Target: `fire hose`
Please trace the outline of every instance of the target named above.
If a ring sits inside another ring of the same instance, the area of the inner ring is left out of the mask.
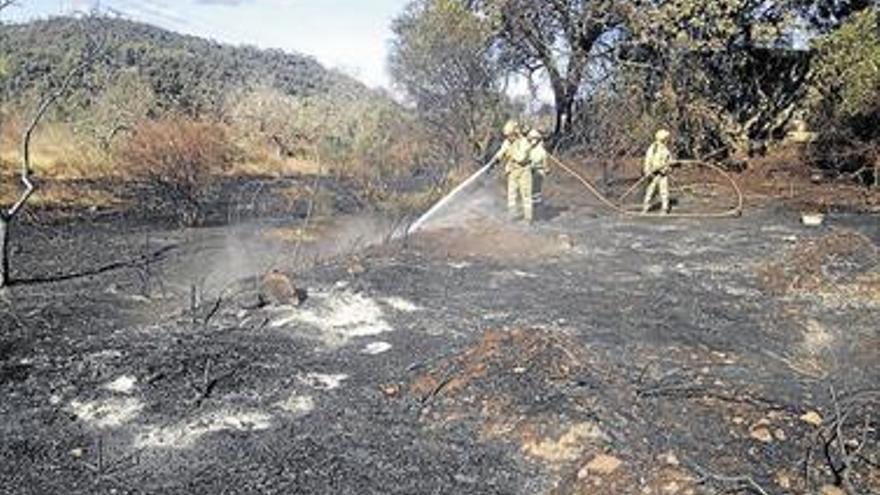
[[[696,213],[668,213],[661,218],[728,218],[741,216],[744,204],[744,196],[739,186],[731,175],[718,166],[702,160],[679,160],[674,163],[685,165],[694,165],[706,167],[718,173],[730,184],[737,198],[736,206],[722,212]],[[573,177],[598,200],[606,207],[622,215],[632,217],[660,217],[655,214],[629,210],[613,202],[604,195],[588,180],[581,174],[551,154],[550,159],[554,164]],[[651,175],[645,175],[620,197],[621,202],[648,179]]]
[[[744,199],[742,192],[735,180],[725,171],[716,165],[702,160],[679,160],[674,163],[704,166],[715,171],[728,181],[732,187],[737,197],[737,206],[723,212],[705,213],[670,213],[662,216],[662,218],[722,218],[737,217],[741,215],[743,209]],[[470,176],[439,201],[405,230],[405,234],[409,235],[416,231],[434,215],[448,204],[459,194],[483,175],[493,168],[495,162],[489,162]],[[600,192],[589,180],[554,156],[550,154],[550,160],[563,170],[572,176],[605,206],[622,215],[630,217],[657,217],[659,215],[628,210],[613,202]],[[622,201],[651,176],[646,175],[633,185],[619,200]]]

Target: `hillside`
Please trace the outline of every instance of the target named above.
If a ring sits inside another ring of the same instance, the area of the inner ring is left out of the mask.
[[[106,206],[119,203],[133,185],[146,196],[163,198],[161,209],[180,212],[180,201],[195,205],[209,195],[220,176],[309,174],[319,170],[371,182],[410,172],[417,163],[416,131],[408,112],[381,91],[374,90],[341,73],[326,68],[309,56],[243,46],[233,46],[125,20],[101,18],[58,18],[24,24],[0,26],[0,175],[12,173],[20,157],[20,136],[40,98],[48,94],[78,62],[82,53],[96,53],[96,58],[40,123],[31,146],[31,167],[40,178],[54,181],[110,179],[116,181],[108,199],[87,202]],[[47,183],[35,197],[40,204],[69,206],[70,194],[54,194]],[[0,201],[13,201],[14,181],[0,188]],[[365,182],[364,193],[382,189]],[[191,169],[180,173],[182,162]]]
[[[341,88],[365,92],[367,88],[345,75],[326,69],[311,57],[274,50],[264,50],[249,46],[232,46],[197,37],[179,34],[146,24],[117,19],[90,20],[85,24],[66,18],[54,18],[25,24],[0,26],[0,36],[3,40],[2,57],[6,59],[7,73],[3,81],[5,95],[24,95],[45,83],[46,76],[90,41],[103,40],[107,51],[90,73],[91,94],[79,100],[79,104],[86,104],[121,73],[134,71],[152,88],[159,109],[197,115],[216,112],[224,94],[234,89],[268,85],[288,95],[308,96]]]

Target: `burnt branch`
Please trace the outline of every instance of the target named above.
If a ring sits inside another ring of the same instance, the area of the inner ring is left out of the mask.
[[[700,478],[699,483],[702,484],[712,481],[723,484],[733,485],[760,495],[769,495],[769,492],[765,489],[752,478],[748,476],[730,476],[717,474],[709,471],[698,464],[692,463],[693,469],[699,474]]]

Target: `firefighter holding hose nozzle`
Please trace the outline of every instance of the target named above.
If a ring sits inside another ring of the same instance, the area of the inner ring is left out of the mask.
[[[522,217],[526,222],[531,223],[533,216],[533,202],[532,193],[533,177],[530,156],[532,146],[529,141],[524,135],[519,124],[514,121],[509,121],[502,127],[505,140],[499,150],[493,158],[492,163],[500,161],[504,164],[507,183],[508,214],[511,220],[519,219],[519,203],[522,208]]]
[[[668,175],[672,161],[672,155],[666,144],[670,136],[669,131],[662,129],[656,132],[654,142],[647,151],[645,156],[643,172],[648,178],[648,185],[645,194],[642,212],[646,213],[650,210],[655,193],[659,192],[661,203],[661,214],[669,214],[669,180]]]

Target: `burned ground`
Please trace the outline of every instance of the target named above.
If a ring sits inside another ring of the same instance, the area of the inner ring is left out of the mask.
[[[384,222],[355,218],[321,226],[324,238],[348,242],[311,241],[294,223],[276,222],[178,232],[148,225],[129,230],[112,218],[70,226],[20,226],[16,255],[20,283],[4,294],[0,341],[2,405],[0,488],[9,493],[707,493],[734,490],[771,493],[809,493],[834,484],[859,494],[880,492],[880,441],[877,431],[880,306],[877,285],[880,221],[869,215],[832,215],[824,228],[801,227],[797,213],[769,206],[747,211],[742,219],[651,222],[618,218],[582,202],[551,195],[556,209],[534,228],[502,222],[496,204],[481,196],[461,222],[449,219],[410,239],[377,245]],[[289,273],[308,296],[300,307],[261,305],[258,275],[273,267]]]

